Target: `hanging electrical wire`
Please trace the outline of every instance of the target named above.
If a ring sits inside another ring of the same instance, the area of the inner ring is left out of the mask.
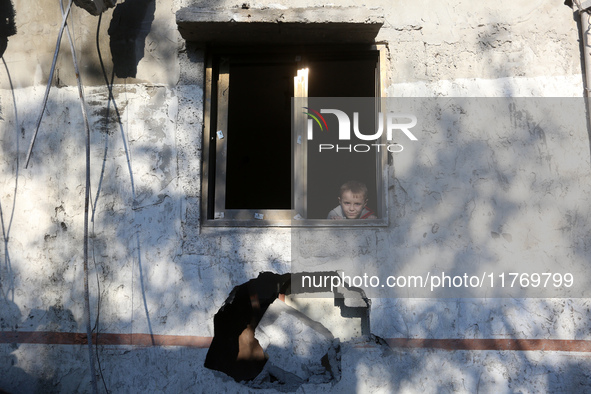
[[[12,95],[14,108],[15,126],[16,133],[15,136],[16,145],[15,166],[15,182],[12,205],[7,226],[5,224],[1,201],[0,204],[0,219],[2,230],[2,234],[4,246],[4,258],[10,282],[9,288],[5,291],[1,279],[0,282],[0,290],[5,300],[8,300],[9,293],[11,293],[11,301],[14,301],[14,285],[11,273],[12,270],[11,265],[10,255],[8,250],[8,246],[13,219],[16,205],[17,197],[20,162],[19,161],[20,154],[19,137],[19,124],[16,98],[13,85],[8,66],[3,56],[2,57],[2,61],[4,65],[8,79]]]
[[[109,102],[112,100],[120,130],[126,156],[128,170],[130,177],[132,197],[133,201],[136,201],[135,186],[131,164],[131,160],[124,130],[122,124],[121,117],[113,93],[112,88],[115,75],[115,70],[113,69],[110,82],[107,76],[102,58],[98,37],[98,29],[96,43],[99,60],[107,88],[109,92]],[[136,232],[135,236],[136,240],[136,245],[138,252],[138,264],[140,276],[140,281],[142,289],[142,294],[144,309],[146,315],[148,327],[153,345],[155,345],[155,342],[146,298],[144,288],[144,282],[142,265],[141,260],[141,251],[139,237],[139,233]],[[99,23],[101,18],[99,14]]]
[[[46,106],[53,79],[53,75],[55,70],[57,59],[61,44],[61,41],[66,24],[67,18],[70,12],[73,0],[71,0],[65,12],[61,14],[63,15],[62,24],[58,36],[51,68],[45,93],[42,105],[41,110],[36,123],[36,127],[32,138],[30,144],[27,154],[25,162],[25,168],[27,168],[31,157],[34,145],[40,126]],[[61,0],[60,1],[60,7],[62,8],[61,4]]]
[[[112,88],[114,73],[111,82],[109,82],[102,57],[100,46],[99,37],[100,30],[102,19],[102,14],[99,14],[98,19],[96,35],[96,45],[99,62],[108,92],[107,110],[105,117],[105,123],[106,135],[108,136],[110,109],[111,103],[112,101],[118,123],[121,128],[122,126],[121,118],[112,90]],[[94,222],[94,218],[96,209],[96,205],[99,198],[100,193],[104,176],[106,157],[108,147],[105,140],[105,153],[103,157],[103,164],[100,175],[95,198],[94,200],[92,216],[90,221]],[[133,178],[132,180],[132,190],[133,188]],[[121,131],[123,135],[123,130],[121,130]]]
[[[96,377],[95,360],[93,345],[90,315],[89,289],[88,278],[88,259],[89,253],[88,249],[89,239],[88,235],[89,223],[90,187],[90,129],[86,107],[82,82],[73,40],[67,23],[65,23],[65,29],[70,45],[77,83],[81,108],[84,122],[85,134],[86,139],[85,144],[85,188],[84,211],[84,229],[83,252],[84,284],[84,298],[85,306],[84,311],[87,335],[91,381],[93,392],[98,394],[98,389]],[[63,6],[62,0],[58,0],[65,21],[68,18]],[[68,9],[74,1],[70,0]]]
[[[3,55],[7,47],[8,41],[8,37],[16,34],[15,13],[14,7],[11,0],[4,0],[0,2],[0,56],[5,67],[12,95],[14,107],[15,124],[16,134],[15,138],[16,146],[15,171],[15,185],[12,204],[7,224],[5,224],[5,220],[1,202],[0,203],[0,220],[2,231],[2,236],[4,247],[4,260],[6,268],[6,276],[8,279],[8,287],[5,291],[2,277],[0,277],[0,291],[5,301],[9,301],[10,294],[10,301],[14,301],[14,280],[8,246],[11,228],[15,210],[18,186],[19,170],[20,166],[19,161],[20,154],[18,132],[19,134],[19,127],[18,114],[15,94],[13,85],[8,67]]]
[[[92,205],[92,211],[91,220],[94,232],[95,215],[96,209],[100,194],[105,171],[108,148],[110,106],[112,100],[118,123],[121,128],[121,118],[114,98],[112,92],[112,83],[109,84],[101,54],[99,36],[103,14],[99,14],[96,33],[96,46],[102,73],[105,79],[105,83],[108,89],[107,110],[105,116],[105,144],[102,167],[96,192],[96,196]],[[97,311],[95,322],[96,341],[95,346],[97,363],[102,382],[106,392],[109,393],[105,380],[100,360],[98,345],[100,333],[100,308],[101,304],[100,283],[98,275],[98,269],[94,251],[94,241],[93,243],[93,252],[92,252],[96,275],[98,296]]]

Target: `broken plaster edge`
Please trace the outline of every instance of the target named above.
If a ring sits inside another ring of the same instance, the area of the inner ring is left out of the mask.
[[[302,23],[306,24],[323,23],[344,23],[370,25],[375,24],[384,25],[383,9],[369,9],[361,7],[315,7],[280,9],[208,9],[197,7],[186,7],[177,11],[176,15],[177,23],[219,23],[230,22],[263,23]]]

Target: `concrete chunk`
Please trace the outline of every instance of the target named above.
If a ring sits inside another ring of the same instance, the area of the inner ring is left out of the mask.
[[[382,10],[357,7],[319,7],[280,9],[220,9],[214,10],[195,7],[185,7],[176,13],[180,34],[188,41],[222,44],[227,43],[279,43],[283,44],[312,42],[317,43],[364,43],[373,42],[384,21]]]
[[[334,338],[331,332],[319,323],[312,320],[300,312],[280,301],[276,300],[268,309],[256,329],[255,336],[268,356],[268,362],[281,370],[297,377],[298,380],[327,382],[333,379],[333,369],[337,369],[335,365],[336,357]]]

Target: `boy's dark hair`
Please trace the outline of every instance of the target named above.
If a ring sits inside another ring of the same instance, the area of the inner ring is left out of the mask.
[[[340,197],[341,197],[345,191],[350,191],[354,194],[359,194],[363,195],[366,200],[368,196],[368,190],[367,186],[363,183],[358,181],[352,180],[345,182],[340,188],[339,198]]]

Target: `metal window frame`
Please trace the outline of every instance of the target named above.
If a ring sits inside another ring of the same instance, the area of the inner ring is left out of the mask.
[[[292,190],[294,197],[294,207],[290,210],[233,210],[221,209],[225,201],[225,163],[227,152],[226,144],[218,140],[217,131],[221,130],[224,136],[228,136],[227,129],[228,95],[230,79],[222,54],[226,53],[256,57],[269,55],[267,51],[258,54],[247,47],[239,48],[217,48],[206,52],[204,99],[203,152],[201,182],[201,225],[207,227],[384,227],[388,226],[388,205],[387,201],[388,179],[388,159],[386,151],[376,155],[376,174],[377,194],[380,199],[377,209],[380,215],[378,220],[338,221],[322,219],[310,219],[294,220],[297,210],[302,207],[306,211],[306,196],[307,176],[301,174],[307,174],[307,138],[301,138],[302,143],[292,159],[294,167],[294,176]],[[346,47],[352,53],[365,50],[377,51],[379,56],[376,68],[376,92],[377,108],[382,108],[382,93],[385,86],[387,50],[386,46],[381,44],[372,44],[354,48]],[[301,79],[294,89],[294,97],[307,97],[307,82]],[[305,117],[297,116],[293,119],[297,130],[304,130],[300,123],[305,121]],[[304,58],[296,60],[299,70],[307,66]],[[342,46],[322,46],[328,50],[342,51]],[[292,53],[297,48],[281,48],[278,53]],[[292,146],[296,146],[298,135],[294,133],[292,137]],[[263,215],[263,219],[255,219],[255,213]]]

